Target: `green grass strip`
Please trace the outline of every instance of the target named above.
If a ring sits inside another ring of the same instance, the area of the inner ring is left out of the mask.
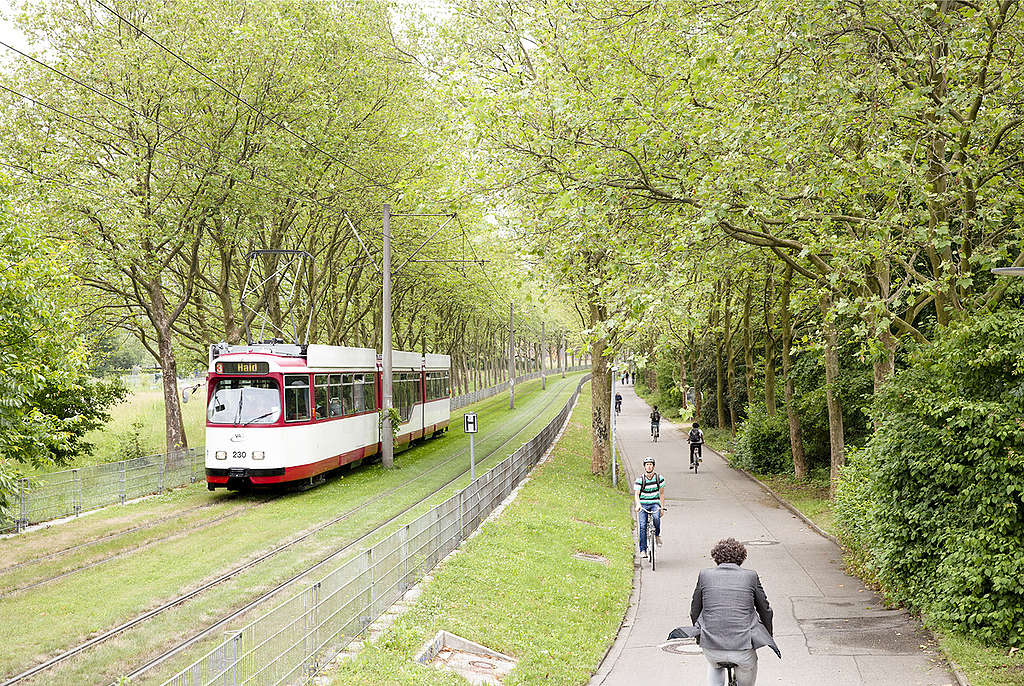
[[[632,588],[633,560],[629,496],[625,489],[613,490],[604,477],[591,475],[590,394],[584,389],[567,428],[548,462],[540,466],[515,500],[500,516],[484,525],[462,551],[440,566],[416,603],[377,641],[338,669],[333,684],[465,684],[459,676],[411,663],[420,646],[442,628],[516,658],[519,662],[504,684],[585,684],[618,631]],[[600,555],[610,560],[608,565],[572,558],[576,551]]]

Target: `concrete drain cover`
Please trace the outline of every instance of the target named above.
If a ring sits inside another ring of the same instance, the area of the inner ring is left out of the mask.
[[[600,555],[583,552],[577,552],[571,557],[587,561],[598,562],[607,566],[609,563],[608,559]]]
[[[740,542],[747,546],[765,546],[778,545],[779,541],[763,539],[757,539],[753,540],[749,540]]]
[[[424,645],[414,659],[418,663],[452,671],[460,675],[474,685],[487,684],[499,685],[501,681],[516,665],[516,660],[446,631],[440,631],[435,637]]]

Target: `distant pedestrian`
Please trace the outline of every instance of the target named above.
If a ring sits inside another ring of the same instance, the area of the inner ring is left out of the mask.
[[[725,686],[725,669],[718,667],[723,663],[734,663],[737,686],[754,686],[757,673],[757,649],[768,645],[781,659],[781,653],[773,639],[773,614],[757,572],[740,568],[747,555],[746,548],[732,537],[718,541],[710,554],[718,567],[701,570],[692,599],[690,619],[699,630],[701,648],[708,663],[708,686]]]

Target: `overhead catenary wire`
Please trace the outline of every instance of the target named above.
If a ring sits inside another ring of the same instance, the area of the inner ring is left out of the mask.
[[[267,114],[238,95],[197,67],[191,62],[161,42],[106,3],[101,0],[92,0],[97,4],[179,61],[208,81],[220,90],[246,107],[254,113],[272,123],[280,129],[302,142],[309,147],[334,161],[344,168],[365,178],[375,185],[389,190],[393,190],[390,184],[385,183],[375,178],[369,174],[355,167],[333,154],[324,150],[303,136],[293,131],[275,118]]]
[[[80,79],[57,68],[15,47],[4,41],[0,40],[0,45],[41,67],[50,71],[62,78],[76,84],[135,115],[147,120],[159,128],[178,136],[198,147],[206,149],[214,155],[219,156],[221,152],[212,146],[201,142],[183,132],[181,128],[175,128],[163,123],[131,106],[129,103],[121,101],[84,82]],[[285,191],[288,196],[305,203],[312,203],[332,212],[337,212],[338,210],[272,177],[258,168],[249,165],[239,160],[229,159],[230,163],[269,181]],[[347,210],[342,209],[342,214],[347,214]],[[237,181],[236,177],[230,177]]]

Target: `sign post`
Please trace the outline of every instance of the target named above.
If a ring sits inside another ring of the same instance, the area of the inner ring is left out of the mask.
[[[464,414],[464,431],[470,435],[470,455],[471,477],[471,482],[475,480],[475,465],[474,442],[474,436],[478,429],[477,414],[474,412]]]

